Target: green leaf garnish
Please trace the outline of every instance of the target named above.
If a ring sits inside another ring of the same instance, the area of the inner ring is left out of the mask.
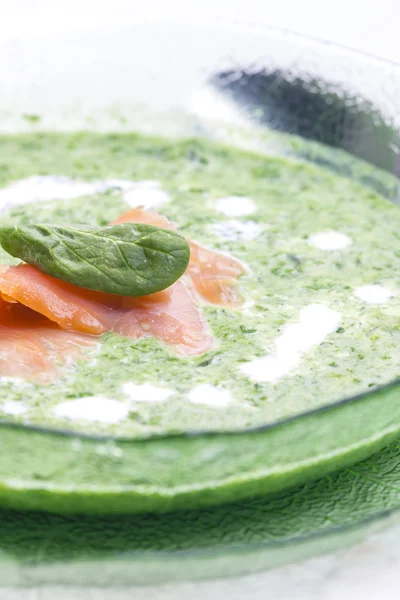
[[[172,285],[186,270],[190,256],[190,249],[185,239],[175,232],[144,224],[125,223],[101,228],[43,225],[0,227],[0,243],[6,252],[34,266],[42,272],[78,286],[94,290],[126,296],[140,296],[158,292]]]

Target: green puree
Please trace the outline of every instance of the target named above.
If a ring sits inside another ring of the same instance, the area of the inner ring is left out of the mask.
[[[6,401],[20,401],[28,410],[19,416],[2,413],[5,419],[65,429],[142,437],[147,435],[191,430],[229,430],[266,424],[370,389],[399,377],[400,309],[400,209],[367,187],[299,159],[251,153],[199,140],[173,141],[130,135],[71,134],[34,134],[0,138],[0,184],[4,187],[33,175],[62,175],[87,181],[103,179],[156,180],[171,199],[158,210],[176,223],[181,233],[210,248],[228,253],[246,263],[248,270],[238,283],[247,303],[241,312],[210,306],[202,307],[216,341],[215,349],[202,356],[184,359],[155,339],[134,340],[111,334],[102,336],[100,349],[90,358],[64,370],[63,378],[50,385],[1,381],[0,406]],[[299,322],[301,309],[317,303],[341,314],[337,329],[303,353],[290,371],[273,382],[257,382],[239,369],[243,363],[275,353],[275,340],[291,325]],[[16,207],[0,216],[0,225],[39,223],[105,225],[129,208],[119,189],[70,200],[43,202]],[[130,411],[125,420],[112,424],[55,417],[52,409],[61,402],[94,395],[129,403]],[[121,384],[129,382],[166,388],[173,392],[164,402],[136,402],[122,393]],[[191,390],[204,383],[231,393],[231,404],[223,407],[190,402]],[[240,195],[254,201],[257,210],[247,216],[227,216],[217,210],[217,199]],[[349,237],[352,243],[339,250],[324,250],[309,244],[309,235],[333,230]],[[381,304],[365,302],[354,293],[359,287],[379,284],[394,295]],[[254,239],[244,239],[235,233],[232,219],[259,231]],[[0,263],[18,262],[1,251]]]

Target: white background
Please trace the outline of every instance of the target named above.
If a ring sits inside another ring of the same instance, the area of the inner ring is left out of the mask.
[[[50,31],[62,31],[145,21],[205,21],[213,19],[222,19],[267,24],[292,30],[342,44],[392,60],[400,61],[400,0],[395,0],[0,0],[0,40],[41,34]]]

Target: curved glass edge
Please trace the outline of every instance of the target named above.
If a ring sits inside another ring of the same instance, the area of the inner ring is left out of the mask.
[[[88,33],[19,41],[11,47],[6,44],[0,58],[6,68],[0,71],[7,74],[6,91],[0,126],[3,131],[38,131],[55,127],[68,130],[82,127],[104,130],[143,130],[143,123],[150,123],[150,132],[160,131],[167,135],[202,135],[267,153],[274,150],[317,163],[356,179],[392,199],[398,198],[398,179],[388,173],[382,173],[382,183],[371,182],[371,168],[367,163],[355,170],[350,157],[337,151],[337,161],[329,164],[324,157],[323,146],[315,144],[315,153],[306,155],[301,148],[301,140],[291,141],[284,148],[272,132],[256,126],[248,114],[241,114],[237,107],[223,115],[223,119],[216,121],[215,116],[199,112],[198,94],[208,88],[214,74],[229,65],[251,65],[253,69],[262,65],[268,52],[275,48],[271,64],[304,71],[307,67],[318,76],[325,74],[327,64],[333,67],[328,73],[335,85],[343,84],[344,76],[355,75],[351,83],[355,94],[364,94],[394,123],[398,114],[397,108],[382,97],[381,76],[377,87],[371,87],[372,74],[383,74],[394,90],[400,82],[400,65],[352,50],[282,30],[253,24],[217,23],[203,25],[182,23],[169,26],[144,24]],[[154,101],[158,91],[151,84],[143,85],[142,102],[130,102],[130,107],[111,102],[112,98],[135,96],[136,80],[127,86],[122,78],[112,77],[114,87],[110,94],[103,92],[97,99],[97,84],[103,84],[105,72],[115,64],[120,64],[121,72],[131,72],[135,65],[131,54],[127,63],[120,54],[121,43],[126,49],[139,43],[148,69],[156,69],[160,76],[156,86],[164,85],[167,95],[161,95],[166,105],[161,107]],[[160,50],[167,40],[166,55],[180,60],[182,85],[170,93],[164,84],[172,77],[169,70],[161,76]],[[369,391],[359,396],[342,399],[335,403],[297,415],[292,419],[299,420],[349,402],[358,402],[376,392]],[[176,31],[192,41],[190,65],[177,46],[170,43]],[[87,90],[78,89],[81,95],[88,91],[88,103],[76,103],[76,85],[82,85],[82,74],[90,67],[92,71]],[[50,92],[55,85],[54,59],[59,59],[65,81],[55,96]],[[83,434],[51,428],[40,431],[54,434],[62,434],[83,438]],[[241,40],[252,42],[227,56],[226,48]],[[81,59],[73,68],[70,53],[70,39],[74,39],[74,52],[80,53]],[[284,425],[284,421],[252,430],[247,428],[243,433],[257,433]],[[205,34],[213,43],[209,54],[202,52]],[[194,435],[220,436],[219,432],[188,432],[189,440]],[[36,71],[39,63],[43,74],[41,86],[37,86]],[[119,41],[115,48],[103,43],[106,37]],[[39,119],[29,119],[29,113],[42,111]],[[143,105],[146,98],[151,100],[150,111]],[[13,426],[9,422],[1,421],[0,427]],[[51,112],[58,100],[59,110]],[[51,61],[43,60],[45,54],[51,56]],[[400,386],[400,380],[388,385]],[[24,431],[30,429],[28,425],[21,427]],[[367,70],[369,82],[364,81]],[[93,112],[93,101],[98,103]],[[229,100],[225,98],[224,111]]]
[[[9,586],[24,587],[58,585],[87,587],[94,586],[104,589],[109,588],[114,589],[129,586],[150,586],[188,581],[205,581],[225,578],[229,579],[257,573],[282,566],[286,564],[330,553],[345,547],[352,546],[369,536],[399,523],[399,510],[390,513],[378,515],[360,524],[343,528],[327,533],[321,533],[293,541],[283,541],[277,545],[273,543],[243,549],[227,548],[217,552],[177,552],[173,554],[163,553],[137,553],[105,556],[102,560],[84,559],[67,561],[31,562],[19,561],[6,556],[0,556],[0,589]]]
[[[400,432],[400,386],[389,386],[372,394],[361,402],[346,402],[257,432],[242,432],[238,435],[211,434],[188,437],[179,436],[135,441],[97,440],[3,426],[0,438],[0,501],[3,506],[22,509],[44,510],[65,514],[81,513],[94,514],[126,514],[180,510],[218,505],[246,498],[271,495],[321,477],[330,472],[365,459],[397,439]],[[10,454],[19,460],[9,461]]]
[[[131,517],[98,520],[81,518],[0,511],[0,530],[2,538],[0,561],[1,586],[51,585],[55,584],[110,587],[153,585],[170,582],[227,578],[254,573],[355,544],[367,536],[399,523],[400,509],[398,495],[394,488],[399,478],[390,467],[398,463],[400,449],[397,443],[390,453],[381,453],[362,463],[352,472],[344,471],[270,500],[249,501],[219,508],[215,514],[208,511],[163,515],[145,515],[135,519]],[[374,500],[375,476],[381,476],[378,498]],[[158,547],[160,529],[164,534],[164,547]],[[298,507],[297,515],[293,514],[292,506]]]

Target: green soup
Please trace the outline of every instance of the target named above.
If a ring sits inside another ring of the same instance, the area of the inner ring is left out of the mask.
[[[181,233],[205,246],[238,258],[247,268],[237,284],[246,301],[240,311],[200,304],[215,340],[214,349],[198,357],[184,358],[159,341],[151,338],[137,340],[107,333],[83,361],[64,367],[61,379],[47,385],[2,377],[0,385],[0,416],[4,419],[59,429],[137,437],[184,431],[227,430],[256,427],[358,394],[393,380],[399,375],[400,311],[400,208],[369,188],[321,167],[293,158],[247,152],[201,140],[174,141],[130,135],[73,134],[36,134],[2,137],[0,147],[0,224],[36,223],[106,225],[131,206],[153,207],[174,222]],[[0,264],[18,263],[1,251]]]

